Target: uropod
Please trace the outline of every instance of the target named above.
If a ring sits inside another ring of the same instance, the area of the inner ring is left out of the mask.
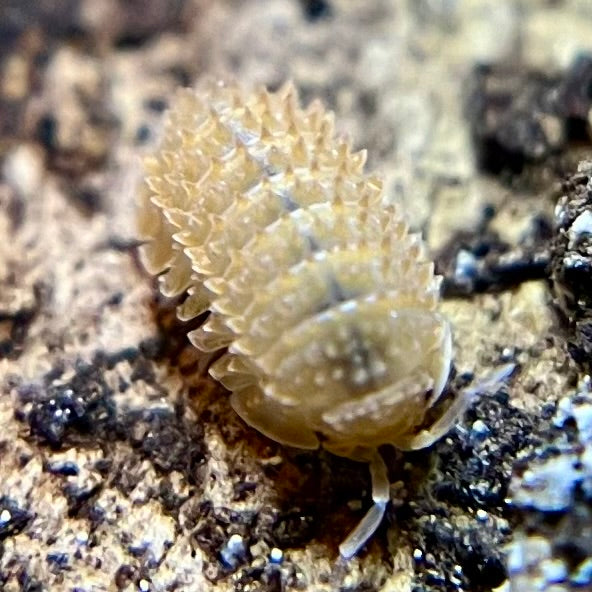
[[[209,311],[206,323],[188,335],[192,343],[203,352],[224,351],[208,369],[231,393],[231,405],[245,422],[279,443],[305,449],[323,447],[335,454],[369,463],[374,505],[339,548],[344,558],[354,555],[379,525],[389,498],[389,480],[378,447],[387,443],[403,450],[427,447],[447,432],[467,403],[462,394],[433,419],[426,415],[442,395],[451,364],[451,333],[448,321],[438,312],[439,282],[419,235],[410,233],[399,208],[385,203],[381,180],[364,172],[366,151],[353,152],[349,141],[334,135],[333,115],[317,101],[302,109],[293,85],[288,83],[276,92],[246,92],[235,84],[208,80],[194,89],[179,89],[172,102],[157,151],[145,160],[146,179],[140,190],[138,210],[142,261],[148,272],[159,275],[160,290],[166,297],[185,296],[177,313],[185,321]]]

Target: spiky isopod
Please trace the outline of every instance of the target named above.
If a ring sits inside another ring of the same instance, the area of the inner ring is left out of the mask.
[[[349,141],[334,136],[332,113],[326,112],[318,101],[303,110],[291,83],[274,93],[263,90],[249,94],[234,85],[210,82],[195,90],[179,90],[168,113],[160,148],[145,161],[146,181],[140,193],[139,224],[144,243],[140,252],[147,271],[160,275],[160,289],[165,296],[187,295],[177,314],[187,320],[210,310],[206,323],[188,335],[194,345],[204,352],[226,349],[209,370],[231,393],[231,405],[247,423],[278,442],[312,450],[321,444],[335,454],[370,462],[375,506],[340,548],[344,557],[353,555],[381,521],[390,488],[384,464],[376,449],[384,443],[403,449],[424,448],[448,431],[463,405],[457,401],[427,427],[425,414],[441,396],[450,369],[451,339],[448,322],[436,311],[440,285],[418,235],[410,233],[398,208],[385,204],[381,180],[364,172],[365,152],[352,152]]]

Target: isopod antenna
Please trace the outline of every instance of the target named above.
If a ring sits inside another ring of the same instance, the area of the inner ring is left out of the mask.
[[[382,521],[390,496],[390,484],[386,465],[382,456],[377,449],[371,459],[369,465],[372,487],[372,496],[373,504],[366,514],[355,528],[347,537],[339,547],[340,555],[345,559],[349,559],[358,553],[360,549],[374,533]]]

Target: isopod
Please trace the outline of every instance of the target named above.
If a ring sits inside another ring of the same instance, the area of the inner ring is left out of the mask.
[[[353,152],[349,140],[334,135],[334,117],[317,101],[302,109],[292,83],[272,93],[264,89],[249,94],[234,84],[209,82],[196,89],[179,89],[167,114],[161,144],[145,162],[146,178],[139,195],[139,227],[142,238],[141,257],[148,272],[159,275],[160,291],[168,297],[187,295],[177,312],[181,319],[191,319],[209,310],[207,321],[188,336],[193,344],[205,353],[225,349],[208,371],[231,392],[231,405],[245,422],[279,443],[305,449],[323,447],[335,454],[370,463],[374,505],[339,549],[344,558],[355,554],[381,522],[390,494],[386,468],[377,448],[386,443],[405,450],[427,447],[449,430],[466,404],[459,396],[436,419],[428,420],[426,414],[441,397],[451,365],[451,333],[448,321],[437,311],[440,284],[419,235],[410,233],[398,206],[386,205],[381,179],[364,172],[366,151]]]

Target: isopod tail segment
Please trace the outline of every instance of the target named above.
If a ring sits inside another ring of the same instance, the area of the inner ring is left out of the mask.
[[[359,523],[340,545],[339,550],[341,557],[348,560],[355,556],[373,535],[382,522],[390,497],[390,486],[387,467],[381,454],[377,448],[369,459],[373,504]],[[445,435],[449,430],[455,419],[463,414],[472,403],[477,395],[499,388],[515,371],[516,365],[512,363],[508,363],[497,369],[475,386],[463,390],[460,394],[436,421],[430,426],[430,430],[422,430],[414,438],[409,441],[407,450],[416,450],[428,447]]]

